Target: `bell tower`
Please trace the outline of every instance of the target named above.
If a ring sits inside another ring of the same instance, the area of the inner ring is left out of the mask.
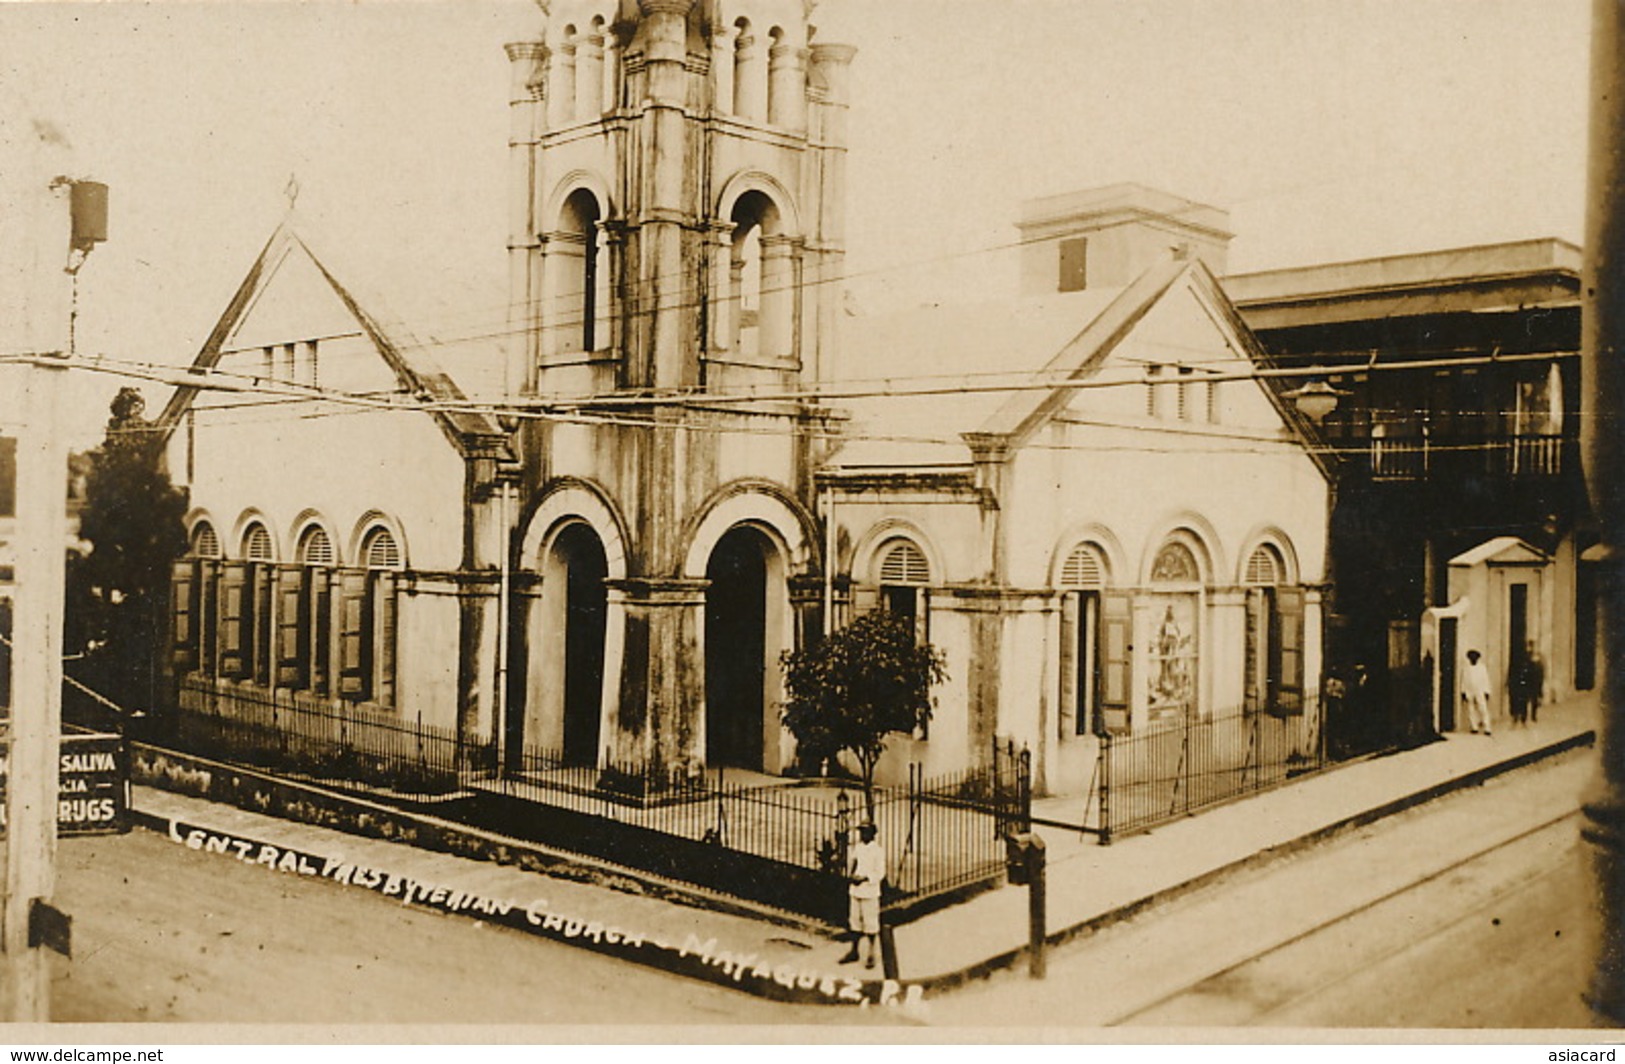
[[[817,31],[807,20],[816,0],[603,0],[536,0],[546,19],[540,39],[510,44],[510,297],[514,327],[525,334],[510,350],[509,389],[518,394],[602,394],[619,390],[722,389],[744,385],[790,386],[817,376],[826,361],[844,249],[844,201],[848,67],[855,49],[812,41]]]
[[[805,585],[816,567],[811,468],[819,412],[776,396],[808,387],[830,366],[844,264],[844,193],[850,47],[816,42],[811,0],[536,0],[545,24],[536,39],[510,44],[510,327],[507,374],[509,394],[547,408],[521,431],[526,504],[515,571],[542,566],[523,553],[549,541],[537,515],[562,510],[568,490],[592,494],[609,573],[602,712],[603,756],[687,768],[706,761],[706,616],[722,617],[711,538],[750,511],[754,491],[785,527],[752,547],[768,569],[769,629],[798,632],[816,596],[790,603],[785,587]],[[766,749],[762,764],[773,769],[776,714],[733,749]],[[762,674],[770,688],[785,641],[769,631]]]

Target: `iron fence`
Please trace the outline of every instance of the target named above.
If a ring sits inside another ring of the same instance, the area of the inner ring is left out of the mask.
[[[900,898],[925,897],[1002,875],[1006,858],[1004,836],[1031,830],[1031,753],[1009,741],[994,741],[987,766],[926,778],[921,765],[910,765],[907,786],[877,795],[875,821],[888,858],[888,880]]]
[[[721,768],[692,773],[664,770],[640,763],[572,764],[558,751],[529,746],[509,754],[507,773],[469,780],[470,788],[522,801],[536,812],[552,807],[719,847],[811,871],[842,874],[852,827],[869,816],[861,786],[850,780],[780,780]],[[918,764],[910,765],[905,786],[876,788],[872,816],[888,859],[889,896],[900,900],[926,897],[1002,874],[1005,832],[1029,830],[1031,817],[1030,754],[1009,743],[996,743],[987,766],[929,777]]]
[[[463,800],[446,813],[515,836],[590,851],[595,842],[629,863],[645,860],[666,875],[708,874],[703,854],[725,852],[793,872],[838,877],[843,873],[850,830],[867,815],[862,787],[851,780],[790,780],[725,769],[692,770],[642,762],[581,763],[561,751],[528,745],[503,752],[500,773],[495,745],[482,738],[462,739],[452,731],[355,707],[331,708],[281,693],[187,677],[182,681],[168,739],[182,749],[207,757],[335,785],[409,797],[456,794]],[[995,742],[986,765],[928,778],[919,765],[910,765],[905,786],[875,789],[873,817],[889,857],[889,899],[908,902],[1002,875],[1005,833],[1031,828],[1031,770],[1029,753],[1009,742]]]
[[[1301,712],[1281,715],[1268,712],[1244,711],[1218,717],[1188,718],[1134,735],[1102,735],[1090,804],[1099,819],[1094,828],[1104,844],[1119,834],[1141,831],[1240,796],[1273,787],[1287,780],[1325,767],[1327,760],[1319,699],[1306,697]]]
[[[492,760],[491,744],[464,740],[451,730],[361,707],[334,708],[309,702],[290,694],[245,686],[224,690],[211,681],[189,676],[180,682],[180,695],[172,721],[172,740],[183,749],[200,755],[302,777],[409,794],[442,794],[459,789],[467,776]]]

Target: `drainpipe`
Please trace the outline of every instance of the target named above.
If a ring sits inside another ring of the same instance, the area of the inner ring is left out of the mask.
[[[833,588],[836,542],[835,527],[835,488],[833,484],[825,484],[825,535],[823,575],[823,634],[827,636],[833,631]]]
[[[511,607],[511,578],[514,523],[513,506],[518,467],[511,470],[499,470],[501,507],[500,520],[501,532],[497,629],[496,702],[493,715],[494,723],[496,760],[495,773],[499,779],[505,774],[508,751],[509,675]],[[518,450],[517,432],[520,422],[516,416],[504,413],[498,416],[498,422],[511,448]]]

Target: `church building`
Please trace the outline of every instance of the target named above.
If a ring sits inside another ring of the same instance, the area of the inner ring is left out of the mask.
[[[807,0],[544,0],[545,34],[510,46],[510,326],[502,401],[486,411],[375,317],[296,231],[279,231],[197,364],[215,373],[228,351],[296,391],[341,385],[325,362],[330,343],[353,345],[347,391],[406,390],[420,405],[310,421],[300,403],[266,406],[261,420],[207,415],[203,395],[183,389],[169,409],[171,471],[192,490],[194,557],[177,568],[176,640],[182,681],[415,721],[573,765],[652,764],[680,774],[721,766],[780,776],[795,768],[794,740],[782,726],[781,656],[869,608],[902,612],[948,659],[930,728],[892,742],[881,778],[974,766],[997,737],[1029,746],[1041,789],[1083,793],[1099,736],[1235,714],[1311,712],[1318,697],[1328,504],[1328,475],[1293,411],[1253,376],[1260,349],[1218,283],[1229,235],[1224,212],[1134,185],[1039,200],[1024,209],[1021,298],[867,316],[843,308],[849,46],[817,40]],[[275,330],[249,329],[281,307]]]

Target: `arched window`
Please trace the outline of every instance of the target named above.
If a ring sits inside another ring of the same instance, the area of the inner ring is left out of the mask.
[[[1199,712],[1200,684],[1200,631],[1202,570],[1193,551],[1187,544],[1177,539],[1166,542],[1155,557],[1151,572],[1153,594],[1147,685],[1149,722],[1154,726],[1172,724],[1194,719]]]
[[[743,194],[734,206],[730,219],[733,224],[729,284],[727,343],[739,358],[783,359],[795,355],[793,325],[797,295],[794,242],[784,233],[781,212],[773,200],[759,190]]]
[[[176,561],[172,568],[171,605],[171,643],[175,668],[182,672],[197,670],[207,676],[213,673],[216,659],[217,607],[221,549],[217,533],[210,522],[200,521],[193,528],[187,557]]]
[[[607,339],[606,316],[609,300],[606,240],[601,225],[603,219],[597,197],[587,188],[578,188],[566,198],[557,229],[549,238],[548,267],[550,274],[556,270],[551,311],[554,327],[550,330],[556,337],[556,350],[591,352],[598,350]]]
[[[1245,657],[1244,708],[1249,714],[1264,710],[1278,714],[1302,712],[1303,590],[1286,585],[1286,567],[1280,551],[1270,544],[1261,544],[1249,556],[1244,575],[1247,623]]]
[[[1128,732],[1130,725],[1132,600],[1127,592],[1109,589],[1110,573],[1105,553],[1094,543],[1081,543],[1068,554],[1060,570],[1061,604],[1060,672],[1061,682],[1059,724],[1061,736]]]
[[[928,618],[926,589],[930,582],[929,563],[918,546],[908,539],[894,539],[881,549],[878,568],[879,604],[884,609],[906,619],[914,627],[917,641],[925,642],[928,635]]]
[[[372,702],[384,707],[395,707],[399,577],[403,562],[398,544],[387,528],[373,528],[363,540],[360,560],[365,569],[344,574],[340,635],[340,692],[347,700]]]

